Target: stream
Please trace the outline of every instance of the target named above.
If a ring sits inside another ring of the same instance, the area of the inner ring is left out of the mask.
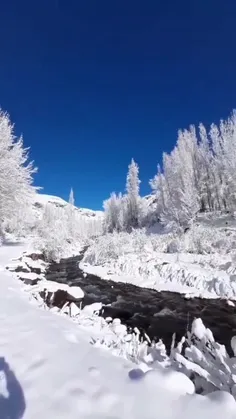
[[[225,345],[229,353],[232,354],[230,343],[231,338],[236,332],[236,307],[228,305],[227,300],[220,299],[187,298],[179,293],[164,291],[160,292],[153,289],[139,287],[131,284],[109,280],[105,280],[93,274],[86,274],[80,269],[79,264],[83,257],[83,253],[78,256],[65,259],[61,259],[60,263],[51,263],[48,268],[46,274],[46,279],[49,280],[67,284],[71,286],[79,286],[84,292],[84,297],[82,301],[82,307],[89,304],[97,302],[101,302],[103,305],[100,315],[104,317],[120,318],[122,323],[131,328],[138,327],[141,333],[145,333],[153,340],[163,339],[168,349],[169,348],[172,338],[174,332],[178,341],[190,329],[192,321],[195,317],[200,317],[206,326],[210,328],[214,335],[216,341]],[[62,291],[58,291],[55,296],[53,304],[62,307],[67,300],[66,293]],[[78,306],[81,302],[77,302]]]

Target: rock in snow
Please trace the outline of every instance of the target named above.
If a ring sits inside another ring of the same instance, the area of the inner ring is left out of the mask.
[[[80,287],[76,286],[70,287],[69,285],[47,280],[42,280],[39,285],[39,286],[38,290],[45,291],[45,290],[49,292],[54,293],[58,291],[64,291],[75,300],[80,300],[84,297],[84,293]]]
[[[43,278],[42,276],[35,273],[29,272],[20,272],[18,276],[19,276],[19,279],[23,281],[25,284],[30,285],[35,285]]]

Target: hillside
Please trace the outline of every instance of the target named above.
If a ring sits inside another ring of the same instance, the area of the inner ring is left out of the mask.
[[[33,207],[36,213],[41,213],[41,212],[45,207],[47,205],[58,208],[65,208],[68,206],[68,202],[67,202],[61,198],[56,196],[38,193],[35,198],[33,202]],[[103,212],[101,211],[95,211],[90,209],[74,207],[76,211],[79,215],[91,218],[92,217],[98,218],[103,216]]]

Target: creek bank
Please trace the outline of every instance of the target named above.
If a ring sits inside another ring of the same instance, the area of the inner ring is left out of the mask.
[[[186,298],[185,295],[174,292],[165,291],[159,292],[153,289],[143,288],[131,284],[102,279],[95,275],[91,274],[86,274],[80,269],[79,264],[83,257],[83,254],[75,257],[61,260],[60,263],[51,263],[47,268],[45,274],[46,279],[73,286],[80,286],[84,293],[84,298],[76,304],[81,304],[82,308],[89,304],[101,302],[103,306],[99,314],[104,317],[119,318],[123,324],[132,329],[136,327],[142,332],[148,334],[151,340],[157,340],[161,338],[168,347],[170,346],[173,334],[175,333],[178,341],[191,327],[192,321],[196,318],[201,318],[206,327],[211,329],[216,340],[220,343],[224,344],[229,352],[232,353],[230,342],[233,335],[236,335],[236,306],[228,304],[227,300],[223,299]],[[54,304],[61,307],[66,303],[66,296],[61,295],[62,299],[55,295],[55,300]]]
[[[66,304],[75,304],[81,308],[94,303],[102,303],[102,307],[98,314],[104,317],[119,318],[123,324],[133,330],[136,326],[142,334],[146,333],[152,341],[162,339],[169,349],[173,334],[176,334],[177,341],[182,338],[191,327],[192,321],[196,318],[201,318],[206,327],[210,328],[217,342],[225,345],[229,354],[233,354],[230,344],[231,337],[236,334],[236,308],[233,302],[230,306],[226,299],[219,299],[187,298],[183,295],[175,292],[163,291],[159,292],[153,289],[143,288],[131,284],[102,279],[96,275],[84,273],[78,265],[83,257],[83,253],[77,256],[61,259],[59,263],[45,263],[41,255],[36,254],[23,256],[8,267],[9,270],[14,271],[23,282],[31,285],[42,284],[40,295],[48,306],[61,308]],[[83,292],[78,292],[80,287]],[[51,287],[52,283],[56,286]]]

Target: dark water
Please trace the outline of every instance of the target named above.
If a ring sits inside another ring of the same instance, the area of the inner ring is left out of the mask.
[[[211,329],[216,340],[220,343],[225,344],[231,354],[230,339],[236,332],[236,308],[228,305],[225,299],[204,299],[198,298],[186,299],[182,294],[167,291],[159,292],[152,289],[138,287],[134,285],[111,281],[104,280],[94,275],[89,274],[85,277],[83,272],[79,267],[79,261],[82,259],[83,255],[74,258],[62,259],[60,263],[52,263],[49,267],[46,276],[47,280],[54,280],[58,282],[66,283],[72,286],[80,286],[84,292],[85,296],[82,302],[82,306],[96,302],[103,302],[103,308],[100,314],[104,317],[120,318],[123,323],[132,328],[137,327],[143,332],[147,333],[151,339],[157,339],[162,338],[167,347],[170,345],[173,333],[176,333],[178,339],[185,335],[186,331],[190,329],[192,321],[195,317],[200,317],[203,321],[205,325]],[[62,307],[66,301],[72,299],[63,291],[58,291],[52,304]],[[75,301],[79,306],[80,302]]]

